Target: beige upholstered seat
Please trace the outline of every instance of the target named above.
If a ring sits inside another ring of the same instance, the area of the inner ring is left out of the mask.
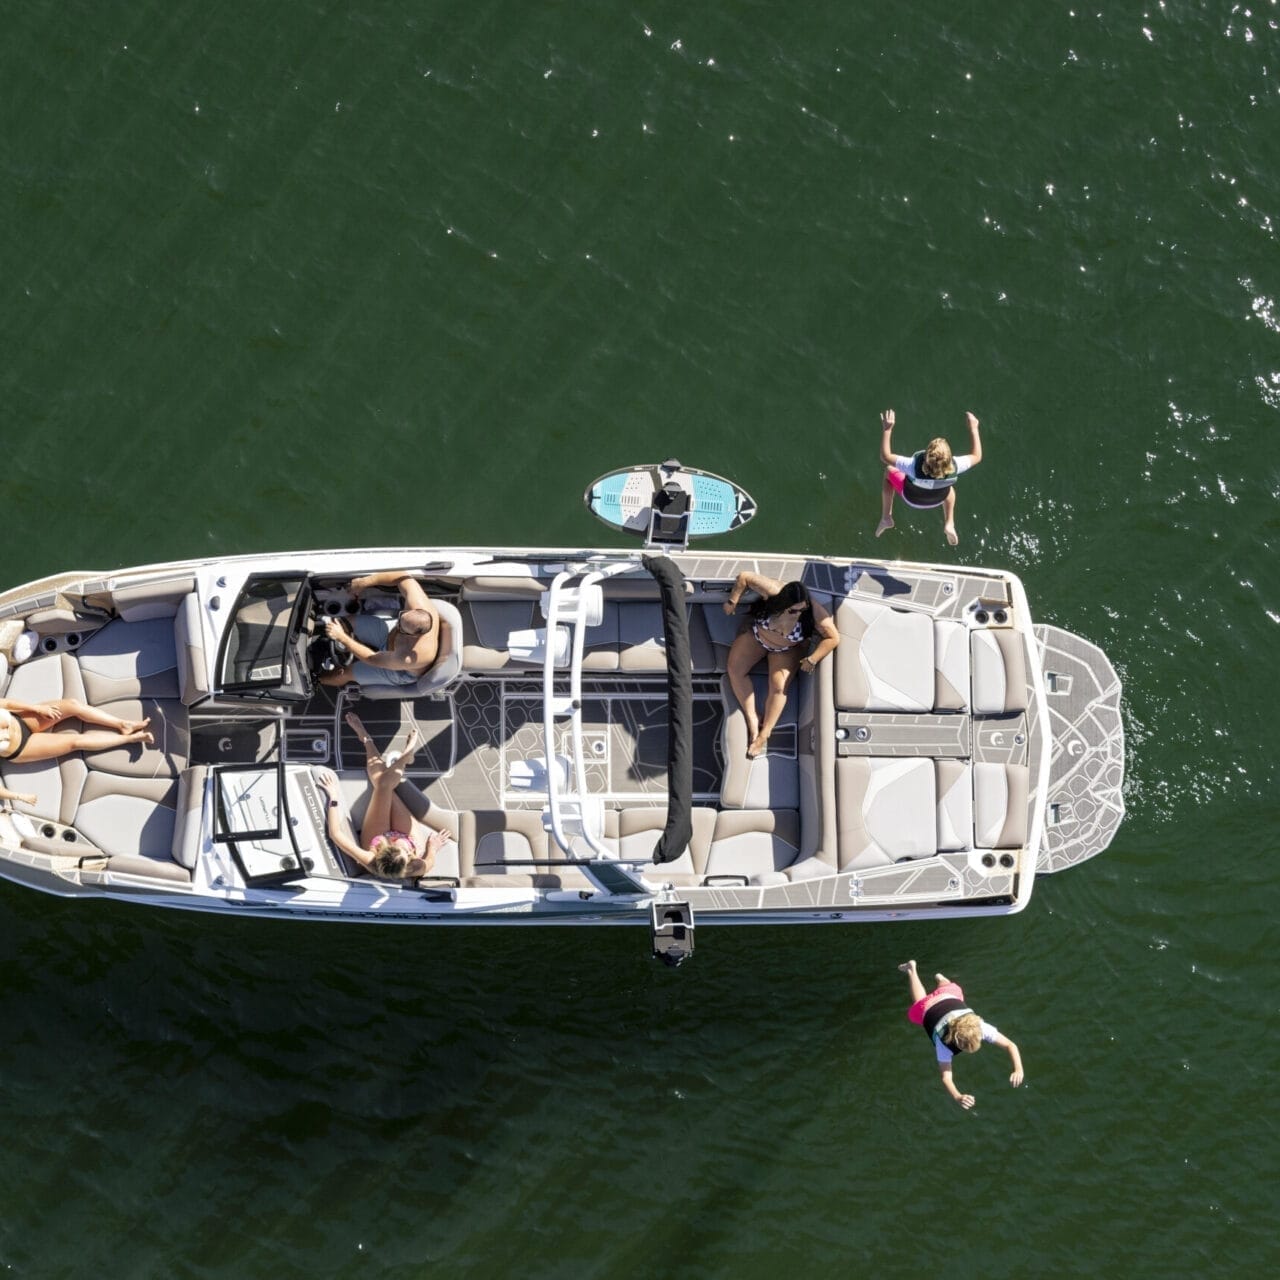
[[[1013,848],[1025,846],[1028,834],[1029,771],[1025,765],[978,762],[974,766],[974,825],[976,846],[982,848]]]
[[[476,885],[531,886],[538,882],[548,856],[547,837],[538,812],[509,810],[477,810],[459,814],[462,867],[471,869],[465,882]],[[528,865],[531,860],[541,865]]]
[[[109,854],[133,854],[166,862],[171,859],[175,825],[177,785],[168,779],[126,779],[90,773],[80,794],[72,825],[99,848]]]
[[[1011,628],[993,628],[971,632],[972,658],[972,709],[975,714],[1002,714],[1026,710],[1027,704],[1024,647],[1021,636]]]
[[[692,835],[689,847],[674,861],[658,864],[652,862],[652,854],[666,823],[667,813],[665,807],[627,808],[607,813],[604,844],[624,859],[636,859],[640,864],[637,871],[649,881],[685,885],[698,884],[704,874],[716,820],[716,811],[701,806],[691,809]]]
[[[879,866],[936,854],[938,837],[937,790],[934,760],[915,757],[844,757],[836,760],[840,870]]]
[[[850,710],[926,712],[933,708],[935,693],[934,630],[932,618],[922,613],[898,609],[875,602],[845,599],[835,611],[835,621],[842,639],[834,655],[836,666],[835,704],[841,709]]]
[[[786,869],[796,863],[800,850],[800,824],[798,812],[794,809],[739,810],[718,813],[705,871],[706,880],[714,882],[716,877],[740,878],[747,883],[761,885],[786,883]]]
[[[721,681],[721,693],[725,712],[721,729],[721,743],[724,765],[721,787],[721,805],[726,808],[768,808],[793,809],[799,807],[799,770],[795,753],[784,748],[784,742],[795,743],[798,683],[811,678],[802,674],[794,677],[788,693],[788,699],[766,752],[752,760],[746,754],[749,741],[745,716],[726,675]],[[768,677],[753,671],[757,713],[763,714]]]

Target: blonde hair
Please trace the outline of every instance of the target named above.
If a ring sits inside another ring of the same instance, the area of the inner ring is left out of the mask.
[[[942,1039],[958,1052],[975,1052],[980,1048],[982,1041],[981,1019],[976,1013],[968,1013],[955,1018],[948,1025]]]
[[[380,836],[372,842],[370,851],[373,855],[371,869],[377,875],[389,878],[415,878],[426,874],[425,860],[416,854],[406,853],[400,841],[389,839],[385,836]]]
[[[953,459],[951,447],[945,438],[939,437],[931,440],[926,448],[921,466],[924,475],[930,478],[939,479],[948,475],[952,471]]]

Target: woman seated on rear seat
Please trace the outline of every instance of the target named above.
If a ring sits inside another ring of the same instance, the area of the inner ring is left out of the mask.
[[[26,764],[58,758],[79,751],[94,753],[133,743],[154,744],[154,737],[147,727],[151,720],[127,721],[75,699],[60,699],[41,704],[33,704],[0,697],[0,760]],[[59,723],[76,720],[103,728],[82,732],[49,732]]]
[[[379,754],[359,717],[349,712],[345,718],[365,748],[367,771],[372,790],[358,842],[353,838],[350,821],[343,811],[337,778],[330,770],[320,770],[315,779],[328,795],[328,835],[335,846],[370,874],[384,879],[416,879],[431,872],[437,851],[454,837],[449,830],[433,830],[415,819],[403,801],[395,794],[421,742],[415,725],[404,753]]]
[[[788,686],[797,671],[808,673],[839,644],[840,635],[829,612],[823,604],[811,598],[801,581],[784,583],[746,571],[739,573],[724,606],[725,613],[733,614],[745,590],[755,591],[760,598],[748,607],[749,626],[744,626],[732,644],[727,661],[727,676],[746,717],[749,743],[747,755],[753,759],[765,751],[768,738],[785,708]],[[765,657],[768,661],[768,683],[763,722],[758,718],[754,689],[750,676],[752,669]]]

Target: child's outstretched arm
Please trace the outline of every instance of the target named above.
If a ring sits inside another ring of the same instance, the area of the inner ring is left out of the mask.
[[[952,1070],[949,1063],[940,1066],[941,1077],[943,1085],[951,1097],[965,1109],[973,1108],[976,1100],[973,1095],[961,1093],[954,1083]]]
[[[886,466],[894,466],[894,455],[892,451],[892,433],[895,422],[895,414],[891,408],[882,413],[881,420],[882,429],[881,446],[881,462]]]
[[[1023,1065],[1018,1047],[1014,1042],[1002,1035],[997,1035],[992,1042],[1006,1049],[1010,1056],[1014,1069],[1010,1076],[1010,1083],[1012,1087],[1018,1087],[1023,1083],[1024,1077]]]
[[[973,414],[967,411],[966,419],[970,435],[970,449],[971,465],[976,465],[982,461],[982,448],[979,430],[979,419]]]

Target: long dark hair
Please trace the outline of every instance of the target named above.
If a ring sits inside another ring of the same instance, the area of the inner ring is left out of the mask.
[[[816,629],[811,601],[807,590],[801,581],[796,580],[787,583],[773,596],[755,601],[748,608],[749,617],[761,621],[773,618],[786,610],[798,604],[805,604],[805,610],[799,617],[803,637],[807,639],[813,635]]]

